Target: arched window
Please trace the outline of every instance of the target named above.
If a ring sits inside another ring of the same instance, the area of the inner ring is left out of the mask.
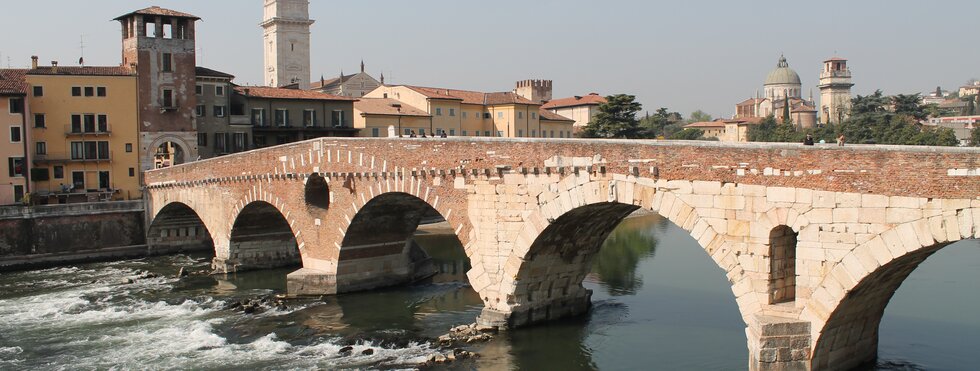
[[[327,209],[329,205],[329,190],[326,180],[318,174],[312,174],[308,179],[305,188],[305,201],[307,205],[313,208]]]
[[[794,301],[796,290],[795,280],[796,276],[796,254],[797,234],[784,224],[773,229],[770,233],[769,243],[770,261],[769,299],[770,304],[774,304]]]

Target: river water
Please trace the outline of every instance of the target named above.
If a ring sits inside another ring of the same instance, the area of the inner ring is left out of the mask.
[[[430,229],[418,233],[417,240],[430,253],[442,273],[427,282],[407,287],[286,302],[286,308],[271,308],[254,315],[230,308],[230,303],[284,292],[286,269],[244,273],[226,277],[198,275],[175,279],[176,270],[207,271],[209,256],[182,255],[0,274],[0,370],[189,369],[238,370],[249,369],[411,369],[437,351],[430,342],[454,325],[472,323],[482,307],[479,298],[464,281],[468,264],[455,237]],[[458,362],[439,369],[550,370],[736,370],[748,368],[744,329],[724,274],[684,231],[656,215],[627,218],[608,239],[584,285],[594,290],[593,309],[587,316],[506,332],[488,343],[469,346],[482,357]],[[882,322],[878,370],[954,370],[975,368],[974,354],[980,345],[980,243],[974,240],[951,245],[930,258],[908,279],[889,304]],[[350,353],[340,353],[347,345],[354,347]]]

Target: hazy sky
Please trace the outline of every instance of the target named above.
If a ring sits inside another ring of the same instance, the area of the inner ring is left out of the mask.
[[[313,79],[356,71],[362,57],[373,77],[384,71],[387,82],[488,91],[511,91],[515,80],[531,78],[554,80],[555,98],[597,92],[601,94],[634,93],[648,111],[664,106],[686,115],[699,108],[715,116],[732,116],[735,103],[754,95],[782,52],[803,80],[804,97],[811,88],[819,98],[816,86],[822,60],[835,55],[848,58],[858,95],[881,89],[889,94],[931,91],[938,85],[951,89],[980,74],[980,51],[976,29],[980,1],[830,1],[570,1],[566,0],[424,1],[311,1]],[[78,61],[80,36],[84,35],[86,65],[117,65],[120,60],[120,25],[110,19],[130,11],[155,5],[195,14],[204,20],[197,26],[198,64],[236,75],[238,84],[261,84],[262,63],[262,0],[156,0],[145,2],[129,0],[55,0],[5,2],[0,30],[0,64],[26,68],[34,54],[45,64],[54,59],[68,66]]]

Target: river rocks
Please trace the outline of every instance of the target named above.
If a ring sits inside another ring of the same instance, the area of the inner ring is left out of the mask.
[[[184,268],[186,267],[181,267],[178,272],[177,274],[177,278],[181,278],[185,277],[189,275],[189,272]]]
[[[368,348],[361,352],[362,355],[372,355],[374,354],[374,350],[370,348]]]
[[[352,346],[344,346],[346,347],[343,347],[339,350],[339,354],[342,356],[348,356],[352,354],[353,348]]]
[[[225,310],[233,310],[240,311],[246,314],[258,314],[271,309],[283,310],[287,310],[288,307],[283,299],[276,297],[264,297],[260,298],[244,299],[239,301],[227,303],[224,307]]]
[[[449,345],[460,342],[470,343],[487,341],[493,338],[493,333],[496,333],[497,329],[491,326],[481,326],[474,323],[469,325],[462,325],[451,328],[449,333],[439,337],[438,340],[441,345]]]
[[[441,352],[433,354],[428,357],[427,361],[419,365],[421,368],[430,367],[439,364],[449,363],[469,358],[474,358],[479,357],[479,354],[467,351],[463,349],[457,348],[445,353]]]

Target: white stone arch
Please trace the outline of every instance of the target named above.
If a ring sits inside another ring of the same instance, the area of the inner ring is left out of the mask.
[[[193,146],[181,137],[173,134],[164,134],[160,135],[155,135],[149,146],[145,149],[144,156],[145,163],[152,169],[152,165],[154,162],[154,158],[157,148],[163,144],[169,142],[175,143],[177,145],[184,151],[183,153],[186,158],[184,159],[184,163],[192,162],[197,153],[196,146]]]
[[[980,238],[980,207],[947,210],[939,215],[901,223],[876,235],[868,241],[858,245],[830,268],[802,311],[801,319],[811,322],[811,369],[818,369],[855,367],[874,358],[877,353],[877,333],[882,314],[895,290],[920,263],[933,253],[951,243],[966,239]],[[857,318],[847,315],[857,309],[866,316]]]
[[[270,205],[276,209],[289,226],[292,235],[296,242],[304,266],[306,266],[306,260],[309,256],[305,251],[306,243],[305,238],[300,231],[295,228],[296,219],[288,204],[283,200],[259,186],[253,186],[235,206],[231,211],[229,217],[226,221],[226,233],[222,236],[222,240],[226,242],[221,251],[223,255],[218,257],[226,258],[230,257],[230,242],[235,224],[244,209],[250,205],[257,202],[263,202]]]
[[[147,229],[148,235],[160,212],[169,205],[177,203],[185,205],[193,211],[204,226],[214,245],[215,253],[223,247],[227,249],[227,239],[222,239],[226,234],[224,223],[220,223],[225,219],[223,210],[213,208],[209,205],[204,205],[202,200],[214,199],[210,191],[198,189],[190,191],[171,188],[161,192],[150,192],[150,199],[151,210],[148,211],[149,215]]]
[[[685,181],[656,181],[644,178],[627,177],[604,180],[587,180],[589,176],[585,176],[583,181],[561,183],[569,185],[555,193],[552,198],[540,203],[538,209],[529,213],[514,245],[513,249],[504,266],[504,271],[497,287],[478,287],[474,283],[474,288],[484,296],[484,291],[498,292],[503,296],[513,293],[517,286],[518,275],[527,255],[538,236],[549,226],[550,222],[577,208],[604,203],[616,203],[633,206],[655,212],[688,232],[720,268],[726,272],[743,319],[760,310],[752,296],[751,283],[723,232],[719,233],[714,225],[699,214],[698,207],[691,205],[688,201],[693,182]],[[492,300],[484,302],[488,310],[506,312],[512,310],[509,303],[496,303]],[[665,190],[664,184],[670,184]]]

